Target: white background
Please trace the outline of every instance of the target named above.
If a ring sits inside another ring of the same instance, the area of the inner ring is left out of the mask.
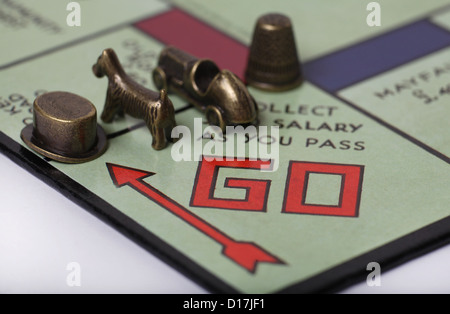
[[[179,293],[196,294],[208,292],[86,211],[63,196],[1,154],[0,155],[0,293],[162,293],[166,294]],[[388,272],[381,271],[381,287],[370,287],[364,282],[346,289],[343,293],[450,293],[450,245],[407,263]],[[80,286],[71,287],[67,283],[67,277],[71,278],[72,270],[66,270],[67,265],[75,261],[80,267]]]

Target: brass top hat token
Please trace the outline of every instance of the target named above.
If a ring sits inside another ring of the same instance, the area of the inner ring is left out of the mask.
[[[105,151],[107,142],[106,136],[101,126],[97,126],[97,113],[93,104],[86,99],[77,95],[71,93],[70,92],[51,92],[38,96],[33,103],[33,124],[27,126],[22,130],[21,135],[22,140],[33,150],[45,156],[54,160],[66,163],[80,163],[89,161],[95,159]]]
[[[301,66],[297,51],[291,20],[285,15],[274,13],[261,16],[256,23],[251,44],[245,76],[247,83],[254,87],[269,91],[282,91],[291,89],[297,87],[303,82],[303,78]]]

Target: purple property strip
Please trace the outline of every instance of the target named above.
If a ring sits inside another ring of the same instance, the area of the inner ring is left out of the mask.
[[[304,64],[304,74],[307,80],[329,92],[334,93],[347,87],[371,77],[389,70],[426,55],[450,45],[450,33],[427,20],[422,20],[363,42]]]

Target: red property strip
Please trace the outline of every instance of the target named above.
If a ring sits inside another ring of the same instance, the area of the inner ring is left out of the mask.
[[[248,53],[248,47],[234,39],[186,13],[175,8],[171,10],[137,23],[134,26],[167,45],[172,45],[181,49],[199,58],[208,58],[212,60],[222,69],[228,69],[234,73],[243,81],[246,66]]]

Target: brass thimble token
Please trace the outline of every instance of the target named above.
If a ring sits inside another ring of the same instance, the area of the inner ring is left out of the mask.
[[[54,160],[66,163],[80,163],[89,161],[95,159],[105,151],[107,142],[106,136],[101,126],[97,125],[97,114],[96,109],[90,101],[80,96],[71,93],[58,91],[46,93],[37,97],[33,104],[33,124],[27,126],[22,130],[21,135],[22,140],[32,149],[42,155]]]
[[[260,17],[255,25],[245,76],[247,83],[257,88],[270,91],[282,91],[291,89],[300,85],[303,80],[302,72],[295,42],[293,30],[291,22],[287,16],[280,14],[272,13]]]

